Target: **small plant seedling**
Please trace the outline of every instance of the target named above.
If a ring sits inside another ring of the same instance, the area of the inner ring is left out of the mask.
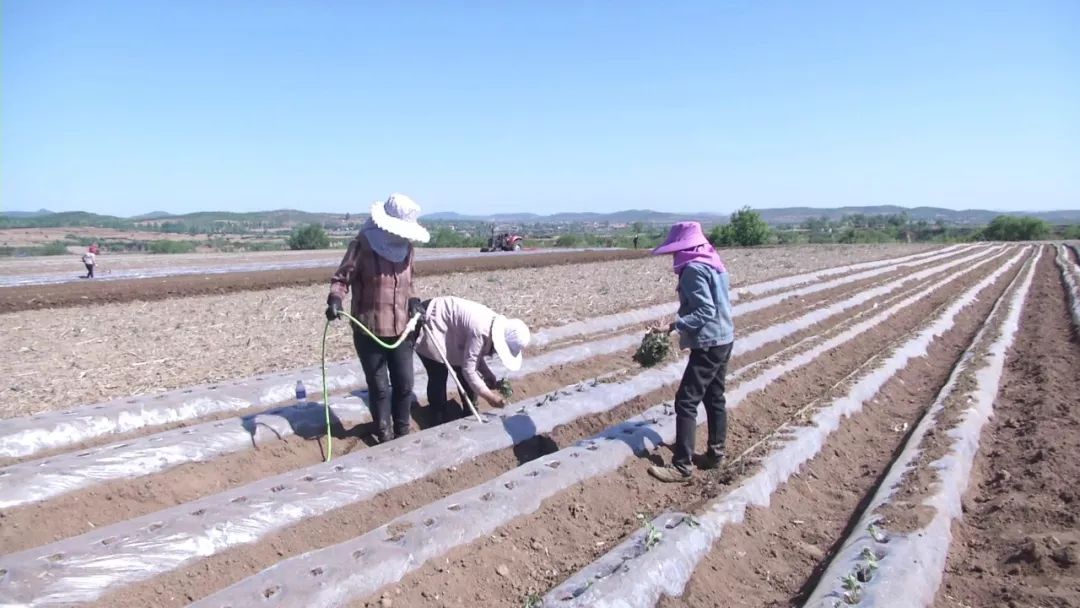
[[[659,543],[663,535],[661,531],[653,525],[651,521],[645,514],[640,513],[636,516],[646,531],[645,542],[645,551],[649,551]]]
[[[878,558],[876,554],[868,547],[862,551],[861,556],[871,570],[877,570],[879,566],[878,562]]]
[[[874,524],[870,524],[867,528],[869,534],[876,542],[883,543],[887,542],[888,538],[885,532],[883,531]]]
[[[504,378],[499,380],[495,388],[504,399],[509,399],[513,396],[514,392],[511,383],[508,379]]]
[[[861,585],[855,573],[850,573],[842,579],[842,586],[845,591],[843,595],[845,602],[849,604],[855,604],[860,601],[861,593]]]
[[[633,360],[644,367],[653,367],[665,359],[669,354],[671,347],[670,341],[668,335],[662,332],[650,331],[643,338],[640,346],[633,356]]]
[[[533,593],[529,593],[523,597],[522,602],[522,608],[540,608],[542,605],[542,598],[539,594]]]

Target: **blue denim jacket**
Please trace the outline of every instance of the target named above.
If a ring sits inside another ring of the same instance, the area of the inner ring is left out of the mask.
[[[680,274],[678,291],[680,302],[676,327],[680,334],[680,348],[705,349],[734,342],[734,328],[729,293],[729,281],[727,272],[720,272],[710,265],[696,262],[686,266]]]

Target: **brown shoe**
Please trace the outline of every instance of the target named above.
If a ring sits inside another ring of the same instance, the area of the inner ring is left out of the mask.
[[[690,480],[692,476],[691,473],[683,471],[673,466],[654,466],[649,467],[648,472],[651,476],[660,481],[667,483],[685,482]]]

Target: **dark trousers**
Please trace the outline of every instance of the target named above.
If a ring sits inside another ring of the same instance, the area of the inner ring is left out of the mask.
[[[354,343],[367,383],[370,407],[377,436],[382,441],[389,441],[395,437],[408,435],[412,404],[414,400],[413,390],[414,380],[413,361],[414,345],[411,340],[406,340],[397,349],[387,350],[361,331],[355,330]],[[396,341],[397,337],[380,338],[383,342],[390,343]]]
[[[462,412],[450,412],[447,397],[447,382],[449,378],[449,371],[446,365],[439,361],[419,355],[427,373],[427,399],[433,417],[432,424],[439,424],[466,415],[468,406],[462,402]],[[468,399],[476,406],[476,394],[465,380],[461,367],[454,367],[453,370]]]
[[[674,449],[673,465],[685,474],[692,470],[692,458],[695,447],[696,420],[698,405],[704,401],[707,418],[708,440],[708,453],[713,456],[723,452],[727,431],[725,384],[726,369],[732,350],[732,343],[707,349],[695,349],[691,351],[690,359],[677,392],[674,406],[676,415],[676,439]]]
[[[94,264],[84,264],[87,270],[87,278],[93,278],[94,276]]]

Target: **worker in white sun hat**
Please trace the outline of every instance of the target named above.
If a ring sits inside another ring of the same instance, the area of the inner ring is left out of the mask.
[[[508,371],[516,371],[521,368],[524,350],[531,340],[530,330],[524,322],[518,319],[508,319],[479,303],[458,297],[442,296],[421,303],[423,314],[415,348],[428,374],[427,395],[433,423],[438,424],[453,418],[447,407],[446,384],[451,371],[444,362],[448,363],[470,403],[475,403],[477,394],[494,407],[504,407],[506,399],[496,391],[498,380],[485,360],[492,355],[496,355]]]
[[[326,312],[329,320],[340,319],[344,299],[351,294],[351,315],[384,343],[393,343],[408,330],[410,300],[413,294],[413,273],[414,243],[429,242],[429,232],[418,223],[421,207],[403,194],[393,194],[386,200],[373,203],[369,218],[352,241],[337,270],[332,277]],[[395,349],[386,348],[357,327],[353,327],[354,345],[366,379],[377,438],[383,442],[408,434],[413,400],[413,343],[407,339]]]

